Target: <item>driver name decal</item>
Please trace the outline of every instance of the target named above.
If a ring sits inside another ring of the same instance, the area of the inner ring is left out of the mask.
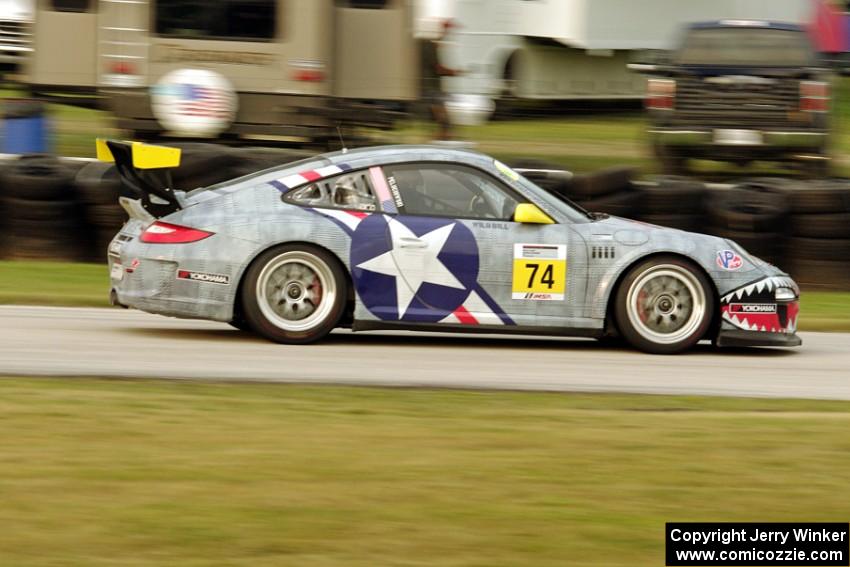
[[[514,244],[512,292],[512,299],[541,301],[564,300],[565,296],[567,266],[566,257],[566,245],[536,244]]]

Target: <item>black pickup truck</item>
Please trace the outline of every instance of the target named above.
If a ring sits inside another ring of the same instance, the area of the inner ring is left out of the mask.
[[[678,49],[663,56],[658,62],[630,64],[631,69],[649,74],[646,102],[651,122],[649,132],[654,152],[666,173],[682,173],[689,158],[716,160],[746,164],[755,160],[777,161],[800,165],[812,175],[823,175],[828,167],[827,143],[830,94],[827,70],[821,65],[805,29],[797,25],[747,20],[727,20],[689,25]]]

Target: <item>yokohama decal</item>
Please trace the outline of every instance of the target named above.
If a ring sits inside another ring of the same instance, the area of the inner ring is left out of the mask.
[[[225,285],[230,285],[230,276],[223,274],[216,274],[183,270],[178,270],[177,275],[178,279],[190,280],[192,281]]]

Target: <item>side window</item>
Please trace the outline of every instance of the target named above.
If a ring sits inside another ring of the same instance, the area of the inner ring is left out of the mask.
[[[81,13],[88,12],[90,8],[90,0],[52,0],[52,10],[60,12],[74,12]]]
[[[275,24],[277,16],[278,4],[277,0],[219,0],[215,2],[206,2],[198,0],[155,0],[155,31],[159,36],[189,39],[205,39],[251,41],[272,41],[275,37]]]
[[[468,167],[446,164],[420,163],[384,167],[390,187],[398,190],[402,198],[405,214],[448,217],[511,220],[519,200],[512,192],[487,174]]]
[[[343,7],[359,8],[372,9],[382,9],[387,7],[388,0],[337,0],[336,5]]]
[[[372,212],[377,211],[377,201],[369,177],[368,169],[339,175],[325,179],[294,189],[285,195],[284,199],[292,203],[306,206],[345,209]]]

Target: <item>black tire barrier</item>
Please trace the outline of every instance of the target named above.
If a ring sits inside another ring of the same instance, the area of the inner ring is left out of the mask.
[[[838,290],[850,290],[850,272],[846,261],[828,261],[800,258],[791,256],[787,269],[798,284],[807,289]]]
[[[742,246],[748,252],[764,260],[783,268],[787,263],[784,258],[787,236],[781,232],[753,232],[714,228],[711,232],[713,235],[731,240]]]
[[[746,184],[721,192],[713,192],[707,199],[706,208],[711,224],[716,227],[735,231],[764,232],[781,231],[787,224],[787,218],[790,212],[789,192],[764,185]]]
[[[79,204],[77,200],[53,201],[43,201],[5,197],[3,201],[5,214],[16,219],[39,221],[48,221],[66,219],[76,219],[80,217]]]
[[[658,215],[666,215],[701,214],[703,210],[703,200],[706,193],[705,183],[692,178],[673,176],[658,176],[653,178],[654,184],[641,185],[638,189],[641,193],[643,207],[647,214]]]
[[[40,236],[15,236],[11,243],[12,248],[9,252],[8,257],[13,259],[78,261],[87,259],[78,247],[72,240],[60,241],[52,237]]]
[[[75,175],[74,182],[79,198],[87,205],[104,205],[117,203],[121,191],[122,183],[119,175],[113,164],[104,162],[88,162]]]
[[[845,212],[850,211],[850,180],[838,179],[811,180],[791,195],[791,210],[796,214],[812,213]]]
[[[570,188],[571,182],[567,182],[563,180],[550,178],[543,174],[536,174],[533,172],[524,172],[523,175],[535,184],[548,191],[553,191],[571,197]],[[520,159],[509,163],[510,167],[517,169],[542,170],[564,170],[564,166],[555,163],[537,159]]]
[[[74,173],[73,169],[67,166],[56,157],[39,154],[30,154],[21,156],[0,168],[0,188],[5,196],[18,199],[39,200],[61,200],[68,197]]]
[[[662,214],[644,214],[638,219],[645,223],[693,232],[706,233],[707,229],[703,216],[691,214],[675,214],[666,213]]]
[[[788,240],[788,249],[791,256],[797,258],[816,261],[831,262],[845,262],[845,269],[850,270],[850,265],[846,264],[850,261],[850,239],[820,238],[793,237]]]
[[[44,220],[33,220],[12,218],[9,223],[9,226],[12,237],[16,239],[20,237],[44,238],[51,238],[58,241],[65,241],[71,239],[77,239],[76,232],[80,229],[81,223],[79,219],[75,218]]]
[[[636,168],[627,166],[618,166],[603,169],[592,173],[575,175],[566,185],[565,190],[568,197],[577,201],[588,200],[631,189],[631,181],[636,175]]]
[[[194,143],[178,143],[172,145],[181,149],[180,166],[170,171],[174,189],[186,191],[215,184],[232,178],[230,170],[239,163],[239,156],[232,148],[212,144]]]
[[[589,200],[578,202],[581,206],[589,211],[606,213],[611,215],[635,219],[639,218],[641,214],[641,194],[634,190],[628,190],[599,197]]]
[[[92,205],[86,208],[86,219],[93,225],[97,227],[105,227],[118,229],[125,223],[128,218],[127,214],[121,206],[116,203],[115,205]]]
[[[837,213],[807,214],[792,215],[790,222],[791,233],[795,236],[815,238],[829,238],[850,239],[850,212],[835,212]]]

